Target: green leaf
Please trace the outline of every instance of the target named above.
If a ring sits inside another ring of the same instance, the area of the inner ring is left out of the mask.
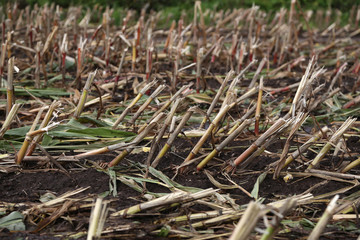
[[[116,172],[115,172],[113,167],[110,167],[108,170],[108,174],[110,178],[109,181],[109,193],[113,195],[115,198],[117,195],[117,185],[116,183],[117,179]]]
[[[40,196],[40,201],[43,203],[47,202],[56,198],[56,197],[53,193],[47,192],[49,193],[46,193]]]
[[[171,227],[167,225],[165,225],[160,229],[160,233],[159,231],[158,236],[163,237],[167,237],[171,229]]]
[[[112,127],[112,125],[101,120],[98,120],[98,119],[87,116],[83,116],[81,117],[80,117],[77,121],[81,123],[90,123],[95,125],[99,127]]]
[[[266,177],[267,176],[267,172],[262,173],[258,178],[257,177],[256,184],[255,182],[252,192],[251,190],[251,194],[255,199],[256,200],[260,197],[258,196],[259,192],[259,189],[260,185]]]
[[[309,220],[305,218],[304,218],[300,220],[300,223],[303,227],[308,228],[313,228],[315,227],[315,223],[314,223]]]
[[[70,129],[69,132],[75,133],[84,134],[97,137],[108,138],[119,138],[130,137],[135,136],[135,133],[118,130],[111,129],[103,127],[100,127],[98,128],[77,129]]]
[[[31,126],[27,126],[23,127],[17,128],[7,130],[7,131],[4,136],[6,138],[12,136],[20,136],[24,137],[27,133],[30,130]]]
[[[38,97],[50,97],[52,98],[54,96],[69,96],[72,94],[60,88],[56,88],[36,89],[30,89],[16,88],[14,89],[16,97],[17,96],[30,96],[29,92],[30,93],[35,96]],[[5,88],[0,88],[0,92],[4,94],[6,93],[7,89]]]
[[[196,192],[203,190],[203,189],[192,187],[187,187],[177,183],[169,178],[164,174],[160,171],[159,171],[152,167],[149,167],[149,172],[154,176],[161,180],[163,182],[171,189],[175,187],[184,191],[191,192],[193,193]],[[143,165],[141,166],[146,166],[144,165]]]
[[[107,197],[108,195],[109,197],[110,192],[109,191],[105,191],[105,192],[98,194],[98,197],[103,198]]]
[[[62,80],[62,74],[58,74],[60,75],[57,75],[48,80],[48,84],[53,84],[55,81]],[[72,79],[68,76],[65,76],[65,79]]]
[[[77,129],[87,129],[88,127],[80,123],[76,120],[72,118],[66,125],[63,126],[68,127],[68,129],[72,128]]]
[[[76,131],[78,130],[73,130],[76,132],[72,132],[72,130],[67,131],[69,132],[59,131],[50,131],[47,135],[51,137],[64,138],[83,138],[95,140],[100,139],[97,137],[95,137],[91,135],[87,134],[77,133]]]
[[[20,149],[23,143],[18,141],[5,140],[1,140],[0,143],[0,150],[2,150],[8,152],[13,152],[15,147],[15,149]]]
[[[11,231],[24,231],[26,230],[25,225],[23,222],[23,220],[24,216],[19,212],[15,211],[9,214],[9,215],[2,218],[0,218],[0,228],[6,228]]]

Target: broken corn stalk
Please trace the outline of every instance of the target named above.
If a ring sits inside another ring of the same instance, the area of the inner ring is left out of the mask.
[[[286,120],[282,118],[280,118],[264,133],[246,150],[236,159],[235,159],[234,163],[235,165],[239,165],[242,162],[248,157],[257,149],[273,134],[283,126],[286,122]]]
[[[220,111],[210,125],[204,134],[191,151],[190,153],[184,161],[185,162],[189,161],[198,153],[200,149],[212,132],[215,127],[217,127],[217,126],[221,120],[232,106],[234,106],[234,104],[230,105],[225,105]]]
[[[215,156],[223,149],[241,133],[246,127],[250,125],[251,120],[249,120],[247,119],[220,144],[204,159],[197,165],[197,170],[199,171]]]
[[[112,129],[116,129],[117,127],[122,121],[128,113],[130,110],[140,99],[149,89],[157,83],[157,81],[155,80],[145,85],[144,87],[132,101],[122,113],[118,118],[114,124],[112,128]]]
[[[321,150],[315,158],[310,164],[307,169],[311,169],[316,167],[325,156],[330,149],[331,149],[332,145],[334,145],[338,142],[340,138],[344,133],[356,120],[356,118],[348,118],[333,135],[330,139]]]
[[[95,71],[90,73],[87,80],[82,92],[82,94],[76,109],[73,116],[74,116],[75,119],[78,119],[80,116],[83,110],[87,97],[88,93],[90,90],[91,85],[94,79],[96,74],[96,69]]]

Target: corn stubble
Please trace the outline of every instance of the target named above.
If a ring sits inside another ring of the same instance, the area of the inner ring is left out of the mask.
[[[241,239],[260,238],[266,240],[285,233],[279,229],[291,230],[284,220],[296,223],[294,211],[297,219],[305,216],[301,210],[314,208],[313,203],[326,203],[327,207],[320,219],[311,218],[315,226],[308,239],[318,239],[326,229],[326,225],[334,216],[350,206],[358,206],[360,194],[356,192],[348,198],[340,199],[339,195],[358,185],[357,169],[360,164],[359,153],[347,144],[359,135],[357,116],[359,111],[360,62],[358,58],[358,42],[351,46],[347,43],[359,34],[360,9],[354,7],[347,26],[341,27],[339,23],[341,13],[329,9],[324,16],[322,12],[304,11],[298,0],[291,0],[289,10],[282,8],[273,17],[254,4],[251,8],[220,11],[203,8],[201,1],[195,1],[193,19],[183,12],[179,20],[168,21],[167,28],[160,23],[169,20],[162,12],[147,11],[148,5],[144,6],[139,16],[132,10],[126,10],[119,28],[113,24],[114,9],[98,6],[81,15],[82,7],[72,7],[66,10],[52,4],[18,11],[17,5],[8,4],[7,15],[2,15],[2,38],[0,60],[1,87],[4,94],[4,118],[0,133],[1,147],[12,143],[17,150],[1,158],[9,158],[12,165],[1,164],[2,172],[26,169],[28,161],[38,161],[69,176],[66,160],[80,168],[92,167],[108,173],[113,181],[121,183],[141,193],[141,203],[115,211],[110,202],[99,197],[92,204],[88,199],[72,197],[84,189],[68,193],[42,204],[28,205],[22,213],[37,226],[35,232],[40,232],[60,217],[70,222],[74,220],[63,216],[68,213],[92,208],[89,229],[81,235],[90,239],[116,236],[121,231],[136,232],[136,224],[113,226],[119,217],[158,216],[148,234],[164,235],[179,238],[206,239],[218,238]],[[312,177],[326,179],[296,196],[284,198],[287,193],[276,193],[263,204],[261,183],[269,173],[274,175],[271,184],[278,184],[282,176],[287,184],[294,176],[298,181]],[[183,186],[175,181],[178,174],[185,176],[189,174],[206,175],[218,189]],[[310,192],[331,180],[351,184],[347,188],[315,196]],[[251,201],[245,205],[238,205],[238,199],[226,191],[239,188]],[[241,186],[249,174],[259,176],[251,191]],[[100,164],[88,159],[95,155],[111,155],[112,161]],[[150,192],[145,185],[149,182],[168,189],[166,193]],[[159,170],[161,165],[176,171],[172,180]],[[194,213],[190,208],[198,203],[212,209]],[[172,159],[175,155],[183,160],[182,165],[172,166]],[[218,181],[222,174],[232,185],[224,184]],[[349,79],[355,80],[350,90],[344,82]],[[53,148],[62,152],[61,156],[53,157]],[[183,142],[188,142],[192,147],[179,149]],[[138,156],[147,159],[143,165],[140,160],[132,161]],[[69,149],[74,150],[74,156],[64,156]],[[332,159],[342,158],[341,164],[333,164]],[[254,169],[255,164],[262,165],[261,169]],[[332,14],[337,23],[330,23]],[[44,215],[42,222],[35,219]],[[8,207],[0,204],[0,210]],[[82,237],[73,233],[72,237]],[[185,211],[172,211],[178,208]]]

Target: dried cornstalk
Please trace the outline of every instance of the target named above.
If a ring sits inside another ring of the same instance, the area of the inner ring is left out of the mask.
[[[251,233],[255,227],[258,220],[263,214],[262,212],[263,208],[263,206],[259,203],[252,201],[248,206],[241,219],[236,226],[229,240],[248,240]]]
[[[82,94],[76,109],[73,116],[76,119],[78,119],[80,116],[83,110],[87,97],[89,90],[90,92],[91,86],[91,85],[95,77],[97,71],[95,69],[95,71],[90,73],[83,89]]]
[[[184,161],[185,162],[189,161],[198,153],[200,149],[212,132],[218,125],[225,115],[234,105],[234,104],[230,105],[225,105],[220,111],[211,123],[210,125],[204,134],[191,151],[190,153]]]
[[[251,114],[255,111],[256,107],[256,105],[253,105],[242,117],[234,122],[233,121],[233,125],[231,129],[229,130],[228,135],[230,134],[237,129],[240,124],[244,121],[249,118]]]
[[[42,51],[41,53],[42,58],[44,55],[49,49],[51,42],[53,39],[58,30],[58,26],[54,26],[53,30],[49,35],[47,38],[46,42],[45,43]]]
[[[253,77],[253,78],[248,87],[249,89],[253,87],[254,87],[259,75],[260,75],[261,72],[264,67],[266,62],[267,62],[267,59],[265,58],[263,58],[260,63]]]
[[[220,98],[223,93],[225,88],[226,88],[227,84],[230,80],[232,76],[233,76],[235,72],[231,70],[231,71],[228,72],[220,87],[217,92],[217,93],[213,99],[213,100],[210,106],[207,111],[206,115],[203,119],[203,120],[200,125],[200,129],[201,127],[202,129],[205,124],[207,119],[210,115],[215,107]]]
[[[279,211],[275,214],[274,214],[273,218],[268,224],[267,228],[262,236],[261,240],[271,240],[276,233],[282,220],[289,211],[296,206],[296,200],[292,198],[288,199],[287,198],[283,205],[279,208]]]
[[[247,119],[235,130],[221,143],[209,154],[208,154],[206,158],[201,161],[197,166],[197,170],[199,171],[216,155],[223,149],[240,134],[244,129],[250,125],[251,121],[252,120]]]
[[[63,86],[65,86],[65,82],[66,68],[66,57],[68,49],[68,47],[67,34],[65,33],[63,37],[63,40],[60,49],[60,58],[61,64],[62,82]]]
[[[61,123],[58,123],[60,122],[54,123],[44,128],[40,129],[34,131],[33,128],[34,129],[39,119],[38,116],[40,117],[39,113],[37,116],[37,119],[33,122],[36,124],[33,124],[30,130],[26,135],[22,146],[20,150],[17,153],[15,157],[15,161],[17,165],[21,164],[22,161],[24,157],[31,142],[36,135],[42,134],[54,128]],[[43,111],[39,111],[40,114]]]
[[[147,99],[133,116],[128,122],[130,125],[134,125],[137,119],[150,103],[165,89],[166,85],[161,85],[157,87],[157,88]]]
[[[305,87],[308,85],[309,81],[309,75],[312,70],[314,62],[314,58],[313,56],[311,60],[310,60],[306,70],[300,82],[300,84],[297,91],[295,95],[289,112],[292,113],[292,116],[295,116],[295,113],[298,102],[300,99],[300,97],[303,92]]]
[[[157,81],[155,80],[145,85],[143,88],[133,100],[122,113],[118,118],[114,124],[112,128],[114,129],[118,128],[117,127],[122,121],[128,113],[130,110],[140,99],[149,89],[157,83]]]
[[[141,211],[142,211],[168,205],[184,203],[211,196],[212,195],[218,191],[211,188],[210,188],[194,193],[189,193],[181,191],[175,192],[144,203],[139,204],[123,210],[111,214],[112,217],[121,216],[125,217],[126,216],[132,215]]]
[[[174,20],[173,20],[170,28],[168,32],[168,34],[164,47],[164,52],[167,52],[168,50],[168,48],[172,34],[174,29],[176,25],[176,21]]]
[[[296,30],[294,20],[296,14],[295,12],[295,8],[296,0],[291,0],[291,4],[290,8],[289,19],[288,25],[289,27],[287,41],[288,41],[287,44],[290,48],[294,42],[292,38],[295,33]]]
[[[80,89],[81,85],[81,74],[83,70],[83,66],[85,55],[85,48],[87,41],[87,39],[82,40],[82,37],[80,37],[80,40],[77,49],[77,59],[76,64],[77,62],[76,78],[74,82],[76,88],[79,89]]]
[[[324,137],[329,130],[330,129],[326,126],[324,127],[312,137],[301,146],[300,145],[299,149],[289,155],[289,156],[285,161],[284,166],[281,168],[284,169],[307,149],[313,144],[321,138]]]
[[[8,129],[16,116],[18,111],[20,107],[20,104],[14,104],[11,109],[7,115],[5,120],[0,130],[0,139],[2,139],[5,133]]]
[[[157,134],[156,139],[153,139],[154,143],[152,144],[151,149],[148,155],[148,161],[149,165],[152,159],[159,144],[165,133],[165,132],[171,123],[175,113],[180,103],[183,99],[184,98],[178,98],[174,103],[169,113],[168,113],[163,125],[160,130]]]
[[[13,104],[15,103],[15,99],[13,81],[14,62],[14,57],[13,57],[8,60],[8,68],[7,87],[7,97],[6,114],[6,118],[12,108]]]
[[[288,137],[283,148],[283,150],[279,161],[278,164],[275,169],[274,174],[274,179],[276,179],[279,177],[280,173],[280,172],[283,168],[284,165],[286,161],[286,157],[288,153],[288,151],[290,147],[290,142],[293,138],[298,130],[306,120],[308,116],[307,114],[301,113],[296,117],[296,118],[292,124],[292,128],[291,129]]]
[[[331,147],[337,143],[347,129],[351,127],[351,126],[356,120],[356,118],[348,118],[333,135],[330,139],[321,150],[315,158],[310,164],[307,169],[311,169],[317,166],[331,148]]]
[[[328,205],[324,213],[315,227],[308,238],[308,240],[318,240],[321,234],[325,228],[328,222],[332,217],[335,213],[337,208],[337,204],[336,203],[339,198],[339,195],[335,195]]]
[[[279,118],[270,128],[257,139],[254,143],[237,158],[234,162],[235,165],[239,165],[242,162],[248,157],[266,141],[269,137],[277,132],[280,128],[284,126],[287,122],[285,119],[281,118]]]
[[[89,224],[89,228],[87,238],[87,240],[99,239],[101,235],[102,231],[108,211],[108,203],[107,201],[103,201],[103,198],[97,198],[91,213]]]
[[[36,65],[35,70],[35,88],[40,88],[41,85],[40,80],[40,73],[41,57],[41,52],[40,52],[42,47],[42,43],[40,42],[38,42],[35,48],[36,51],[35,58]]]
[[[53,102],[50,106],[39,128],[41,129],[46,127],[49,123],[51,120],[52,115],[53,117],[53,112],[60,106],[60,102],[56,101],[53,101]],[[30,145],[26,154],[26,156],[31,156],[35,148],[37,143],[38,143],[42,140],[43,134],[38,134],[40,135],[35,136]]]
[[[158,125],[159,125],[160,120],[166,115],[164,113],[160,114],[155,118],[153,120],[146,128],[141,134],[137,135],[137,136],[132,142],[133,144],[137,144],[138,143],[145,138],[154,127]],[[126,148],[116,157],[109,163],[109,167],[115,166],[129,154],[132,152],[133,148]],[[109,147],[106,148],[109,149]]]
[[[176,138],[185,125],[186,123],[190,118],[193,113],[196,109],[198,107],[192,107],[183,115],[181,120],[180,122],[174,131],[170,136],[165,144],[158,154],[157,156],[151,165],[151,166],[155,168],[158,164],[161,159],[171,147]]]
[[[196,64],[196,92],[199,93],[200,91],[200,85],[201,69],[202,59],[204,55],[204,50],[205,49],[201,48],[197,51]]]
[[[353,161],[349,164],[343,169],[340,171],[343,173],[347,172],[353,168],[359,165],[360,165],[360,158],[357,159]]]

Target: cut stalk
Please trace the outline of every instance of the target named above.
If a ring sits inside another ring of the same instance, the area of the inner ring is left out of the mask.
[[[154,113],[152,117],[148,120],[147,120],[146,124],[143,125],[138,131],[138,133],[142,132],[149,123],[150,122],[159,114],[163,112],[164,110],[170,106],[170,104],[180,96],[181,96],[185,97],[189,92],[189,88],[191,87],[193,83],[191,83],[188,85],[182,86],[170,99],[165,102],[159,110]]]
[[[184,203],[192,201],[213,195],[217,190],[215,190],[211,188],[194,193],[189,193],[181,191],[174,192],[150,201],[136,205],[126,209],[111,214],[112,217],[121,216],[125,217],[127,215],[132,215],[141,211],[142,211],[159,207],[173,204]]]
[[[261,240],[271,240],[276,233],[280,225],[281,221],[286,215],[290,210],[296,206],[296,200],[292,198],[288,199],[287,199],[284,204],[280,207],[279,212],[276,214],[274,214],[273,218],[269,224],[267,228],[261,238]]]
[[[248,89],[252,88],[254,87],[259,75],[260,75],[261,72],[264,67],[266,62],[267,62],[267,59],[265,58],[263,58],[260,63],[257,69],[251,82],[248,87]]]
[[[168,32],[168,34],[164,47],[164,51],[165,53],[168,52],[168,49],[170,41],[172,34],[173,31],[176,25],[176,21],[174,20],[173,20],[170,28]]]
[[[340,171],[343,173],[347,172],[357,166],[360,165],[360,158],[357,159],[353,161],[349,164],[343,169]]]
[[[8,68],[7,87],[7,97],[6,114],[6,118],[12,108],[13,104],[15,103],[15,99],[13,83],[13,79],[14,63],[14,57],[13,57],[8,60]]]
[[[235,158],[234,164],[237,165],[238,165],[245,160],[257,149],[272,135],[277,131],[283,126],[286,124],[286,120],[282,118],[280,118],[264,133],[246,150],[236,159]]]
[[[97,71],[95,69],[95,71],[90,73],[87,80],[82,92],[82,94],[76,109],[73,116],[76,119],[78,119],[80,116],[83,110],[87,97],[89,90],[90,92],[91,86],[91,85],[95,77]]]
[[[40,88],[41,85],[40,80],[40,71],[41,59],[41,55],[40,50],[42,47],[42,43],[40,42],[38,42],[35,48],[36,52],[35,59],[36,64],[35,71],[35,88]]]
[[[218,89],[217,93],[214,98],[210,106],[207,111],[206,115],[203,119],[201,123],[199,128],[203,128],[206,122],[206,121],[215,107],[220,98],[224,91],[227,84],[230,80],[232,76],[233,76],[235,72],[233,71],[229,71],[226,76],[219,89]]]
[[[132,60],[131,71],[134,72],[135,72],[136,60],[136,42],[135,38],[132,42]]]
[[[149,82],[150,80],[150,75],[152,67],[152,56],[154,48],[153,43],[152,41],[146,52],[146,81]]]
[[[187,122],[190,118],[194,111],[195,111],[196,107],[192,107],[185,113],[180,122],[174,131],[170,136],[165,144],[158,154],[157,156],[151,165],[151,166],[155,168],[158,164],[161,159],[167,152],[171,147],[176,138]]]
[[[120,78],[120,74],[123,66],[126,54],[128,50],[127,46],[124,50],[123,49],[122,55],[118,68],[115,78],[114,82],[113,91],[113,96],[114,96],[117,90],[118,86],[118,82]]]
[[[122,121],[128,113],[130,110],[140,99],[149,89],[157,83],[157,81],[155,80],[145,85],[144,87],[133,100],[128,106],[122,113],[119,117],[114,124],[112,128],[114,129],[118,128],[117,127]]]
[[[68,47],[67,34],[65,33],[63,37],[63,40],[60,48],[61,56],[61,65],[62,83],[64,87],[65,87],[66,65],[66,58]]]
[[[332,217],[334,215],[337,208],[337,203],[336,203],[339,198],[339,195],[335,195],[328,205],[324,213],[315,227],[308,238],[308,240],[318,240],[321,234],[325,228],[327,224]]]
[[[263,75],[260,79],[259,89],[257,103],[256,111],[255,116],[255,135],[258,136],[259,134],[259,126],[260,116],[262,100],[263,90]]]
[[[196,70],[196,92],[199,93],[200,91],[200,85],[201,69],[202,59],[204,55],[204,49],[202,48],[200,48],[197,53]]]
[[[108,211],[108,206],[107,208],[108,203],[107,201],[103,201],[103,198],[97,198],[97,199],[91,213],[89,224],[89,229],[88,231],[87,240],[98,239],[100,238],[101,234],[105,221]]]
[[[331,149],[332,145],[334,145],[338,142],[340,138],[348,128],[350,128],[352,124],[356,121],[356,118],[350,119],[352,118],[348,118],[333,135],[330,139],[321,150],[319,153],[311,163],[308,167],[308,169],[311,169],[317,166],[320,162],[325,156],[330,149]]]
[[[285,163],[283,167],[281,168],[283,169],[287,168],[288,165],[296,159],[296,158],[313,144],[321,138],[324,137],[329,130],[330,129],[326,126],[324,127],[312,137],[301,146],[300,145],[299,149],[292,153],[290,155],[285,161]]]
[[[262,215],[263,206],[259,203],[252,201],[251,201],[244,213],[241,219],[236,226],[229,240],[245,240],[249,239],[250,234],[253,230],[258,220]]]
[[[247,119],[220,144],[204,159],[197,165],[197,170],[199,171],[214,157],[221,151],[232,141],[248,126],[250,125],[251,121]]]
[[[202,146],[208,138],[212,132],[214,128],[218,126],[218,125],[221,120],[232,106],[234,106],[234,104],[230,105],[225,105],[220,111],[210,125],[204,134],[191,151],[190,153],[184,161],[185,162],[190,161],[199,151]]]
[[[4,70],[5,59],[6,55],[6,51],[8,43],[7,39],[5,42],[6,43],[3,43],[1,47],[0,64],[0,81],[1,79],[0,83],[0,87],[2,87],[2,81]],[[4,35],[4,32],[3,33]]]
[[[147,127],[141,134],[137,135],[137,136],[133,141],[134,145],[135,144],[139,143],[142,139],[146,137],[149,132],[157,125],[158,125],[160,121],[165,115],[164,112],[163,114],[159,114]],[[115,166],[122,160],[130,153],[132,152],[133,148],[128,148],[124,150],[107,165],[110,167]]]
[[[289,112],[293,117],[295,114],[296,106],[299,100],[301,95],[303,92],[306,85],[308,84],[309,80],[309,75],[313,67],[314,57],[312,57],[303,76],[301,80],[297,91],[295,95],[290,109]]]
[[[5,120],[0,130],[0,139],[2,139],[6,131],[9,129],[10,125],[16,116],[17,113],[20,107],[20,104],[14,104],[11,109],[7,115]]]
[[[235,121],[233,127],[229,130],[228,135],[229,135],[236,130],[241,123],[250,117],[251,113],[252,115],[255,110],[256,106],[257,105],[253,105],[241,118]]]
[[[137,119],[140,115],[153,100],[165,89],[166,85],[160,85],[148,98],[128,122],[130,125],[134,125]]]
[[[23,144],[21,148],[17,153],[15,157],[15,162],[18,164],[20,164],[25,155],[29,145],[32,139],[30,136],[28,136],[29,133],[34,131],[38,122],[39,122],[41,116],[43,112],[43,111],[42,107],[37,114],[36,118],[35,118],[33,123],[27,134],[26,133],[25,138]]]
[[[302,112],[298,114],[296,118],[293,118],[293,120],[291,124],[292,125],[290,128],[290,132],[287,138],[285,143],[281,154],[280,159],[275,169],[273,178],[276,179],[280,176],[280,171],[282,170],[283,166],[285,163],[286,159],[285,159],[288,153],[290,146],[290,140],[291,142],[295,135],[295,134],[307,118],[309,114],[305,114]]]
[[[155,142],[151,144],[151,149],[148,155],[147,162],[148,165],[150,165],[150,163],[164,135],[166,130],[169,126],[171,123],[177,108],[182,100],[184,99],[182,98],[178,98],[174,103],[169,113],[168,113],[163,125],[158,133],[156,137],[157,138],[152,140]]]
[[[60,124],[59,122],[58,122],[41,129],[33,131],[32,129],[34,127],[35,129],[36,124],[34,124],[33,125],[29,132],[26,135],[23,144],[21,148],[18,152],[15,157],[15,160],[16,164],[20,165],[26,153],[30,143],[35,136],[46,132]],[[39,120],[38,118],[36,122],[35,120],[34,123],[35,123]]]
[[[80,41],[77,50],[77,59],[76,64],[77,62],[76,78],[74,83],[76,88],[79,90],[80,90],[81,86],[81,74],[83,69],[83,65],[85,54],[85,47],[87,40],[88,39],[82,40],[82,37],[80,37]]]
[[[41,129],[46,127],[49,123],[54,112],[56,108],[58,108],[60,104],[61,103],[57,101],[53,101],[53,102],[50,106],[39,128]],[[35,148],[37,143],[38,143],[42,140],[43,134],[38,134],[40,135],[35,136],[30,145],[26,154],[26,156],[31,156]]]

